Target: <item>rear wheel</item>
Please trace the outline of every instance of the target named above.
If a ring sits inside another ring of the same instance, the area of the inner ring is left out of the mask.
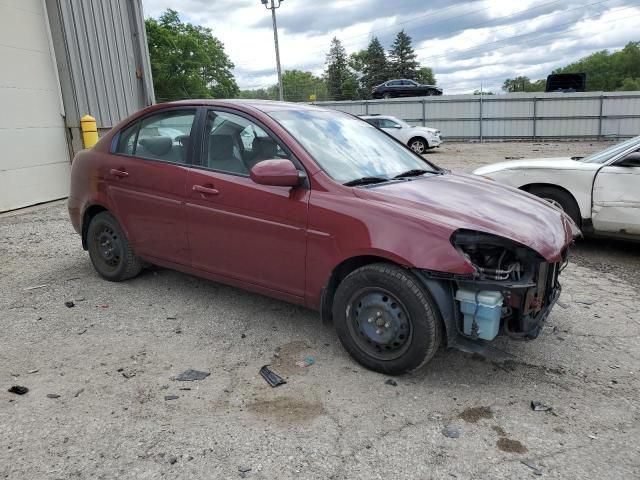
[[[581,217],[579,208],[576,201],[571,194],[559,188],[543,186],[536,187],[534,186],[528,191],[531,193],[541,198],[567,213],[576,224],[580,227],[581,223]]]
[[[110,281],[123,281],[137,276],[142,269],[142,263],[132,250],[121,227],[114,217],[109,212],[101,212],[92,218],[87,231],[87,244],[90,258],[97,272],[104,278]]]
[[[409,144],[408,144],[411,149],[415,152],[419,154],[422,154],[426,152],[429,147],[428,143],[425,139],[418,137],[410,140]]]
[[[367,368],[379,372],[389,374],[402,374],[419,368],[431,359],[439,347],[441,324],[437,308],[428,294],[408,271],[398,266],[379,263],[361,267],[350,274],[339,285],[334,298],[333,309],[334,322],[339,339],[346,350],[353,358]]]

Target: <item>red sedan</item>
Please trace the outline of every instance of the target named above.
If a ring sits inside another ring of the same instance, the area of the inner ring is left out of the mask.
[[[152,106],[119,123],[92,149],[80,152],[73,161],[71,191],[68,204],[71,220],[98,273],[109,281],[124,281],[139,274],[145,262],[186,272],[319,310],[323,319],[332,319],[344,348],[360,363],[376,371],[395,374],[414,370],[427,362],[440,346],[480,349],[499,333],[522,339],[535,339],[560,292],[559,274],[567,257],[567,250],[579,230],[565,214],[533,196],[479,177],[445,171],[425,160],[382,131],[351,115],[316,107],[278,102],[193,100]]]

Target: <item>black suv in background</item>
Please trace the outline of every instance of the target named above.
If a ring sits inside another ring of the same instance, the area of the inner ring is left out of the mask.
[[[407,97],[420,96],[442,95],[443,91],[442,89],[433,85],[425,85],[409,79],[394,79],[377,86],[372,89],[372,97],[376,99],[383,98],[391,98],[407,96]]]

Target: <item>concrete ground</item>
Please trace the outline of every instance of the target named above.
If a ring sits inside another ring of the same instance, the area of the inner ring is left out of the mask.
[[[415,479],[610,478],[640,478],[640,419],[638,397],[640,389],[640,250],[635,244],[590,240],[579,242],[572,262],[562,275],[564,291],[540,339],[526,343],[500,341],[498,345],[516,356],[503,365],[455,351],[440,351],[421,373],[396,378],[397,386],[385,384],[388,377],[365,370],[347,356],[330,326],[322,327],[315,312],[169,270],[153,269],[120,285],[99,279],[70,224],[63,202],[0,216],[0,425],[0,479],[193,478]],[[518,144],[446,144],[428,157],[443,166],[466,169],[510,156],[577,155],[602,148],[601,144],[567,143],[546,145]],[[289,382],[272,390],[257,373],[267,363]],[[211,372],[205,380],[179,383],[171,378],[190,368]],[[30,388],[22,397],[6,390],[14,384]],[[303,369],[295,363],[312,354],[316,363]],[[551,406],[552,411],[532,411],[532,400]]]

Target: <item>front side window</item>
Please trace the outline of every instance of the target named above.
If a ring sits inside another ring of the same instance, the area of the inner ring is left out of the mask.
[[[279,123],[305,148],[323,170],[337,182],[346,183],[365,177],[379,177],[387,179],[411,170],[423,170],[436,173],[438,169],[384,133],[364,121],[341,112],[320,110],[278,110],[269,114]]]
[[[389,119],[380,119],[379,124],[380,128],[401,128],[401,126],[397,123]]]
[[[605,163],[612,158],[617,155],[622,153],[635,145],[640,145],[640,137],[635,137],[620,143],[614,145],[606,149],[599,152],[593,154],[582,159],[580,161],[587,163],[597,163],[601,164]]]
[[[202,166],[210,169],[232,174],[248,176],[251,169],[256,163],[265,160],[279,158],[290,158],[277,141],[256,123],[241,116],[227,112],[210,110],[207,115],[202,156]]]
[[[195,109],[187,110],[173,110],[151,115],[127,127],[121,132],[116,149],[117,153],[150,159],[182,164],[188,164],[188,149],[190,137],[196,113]]]

